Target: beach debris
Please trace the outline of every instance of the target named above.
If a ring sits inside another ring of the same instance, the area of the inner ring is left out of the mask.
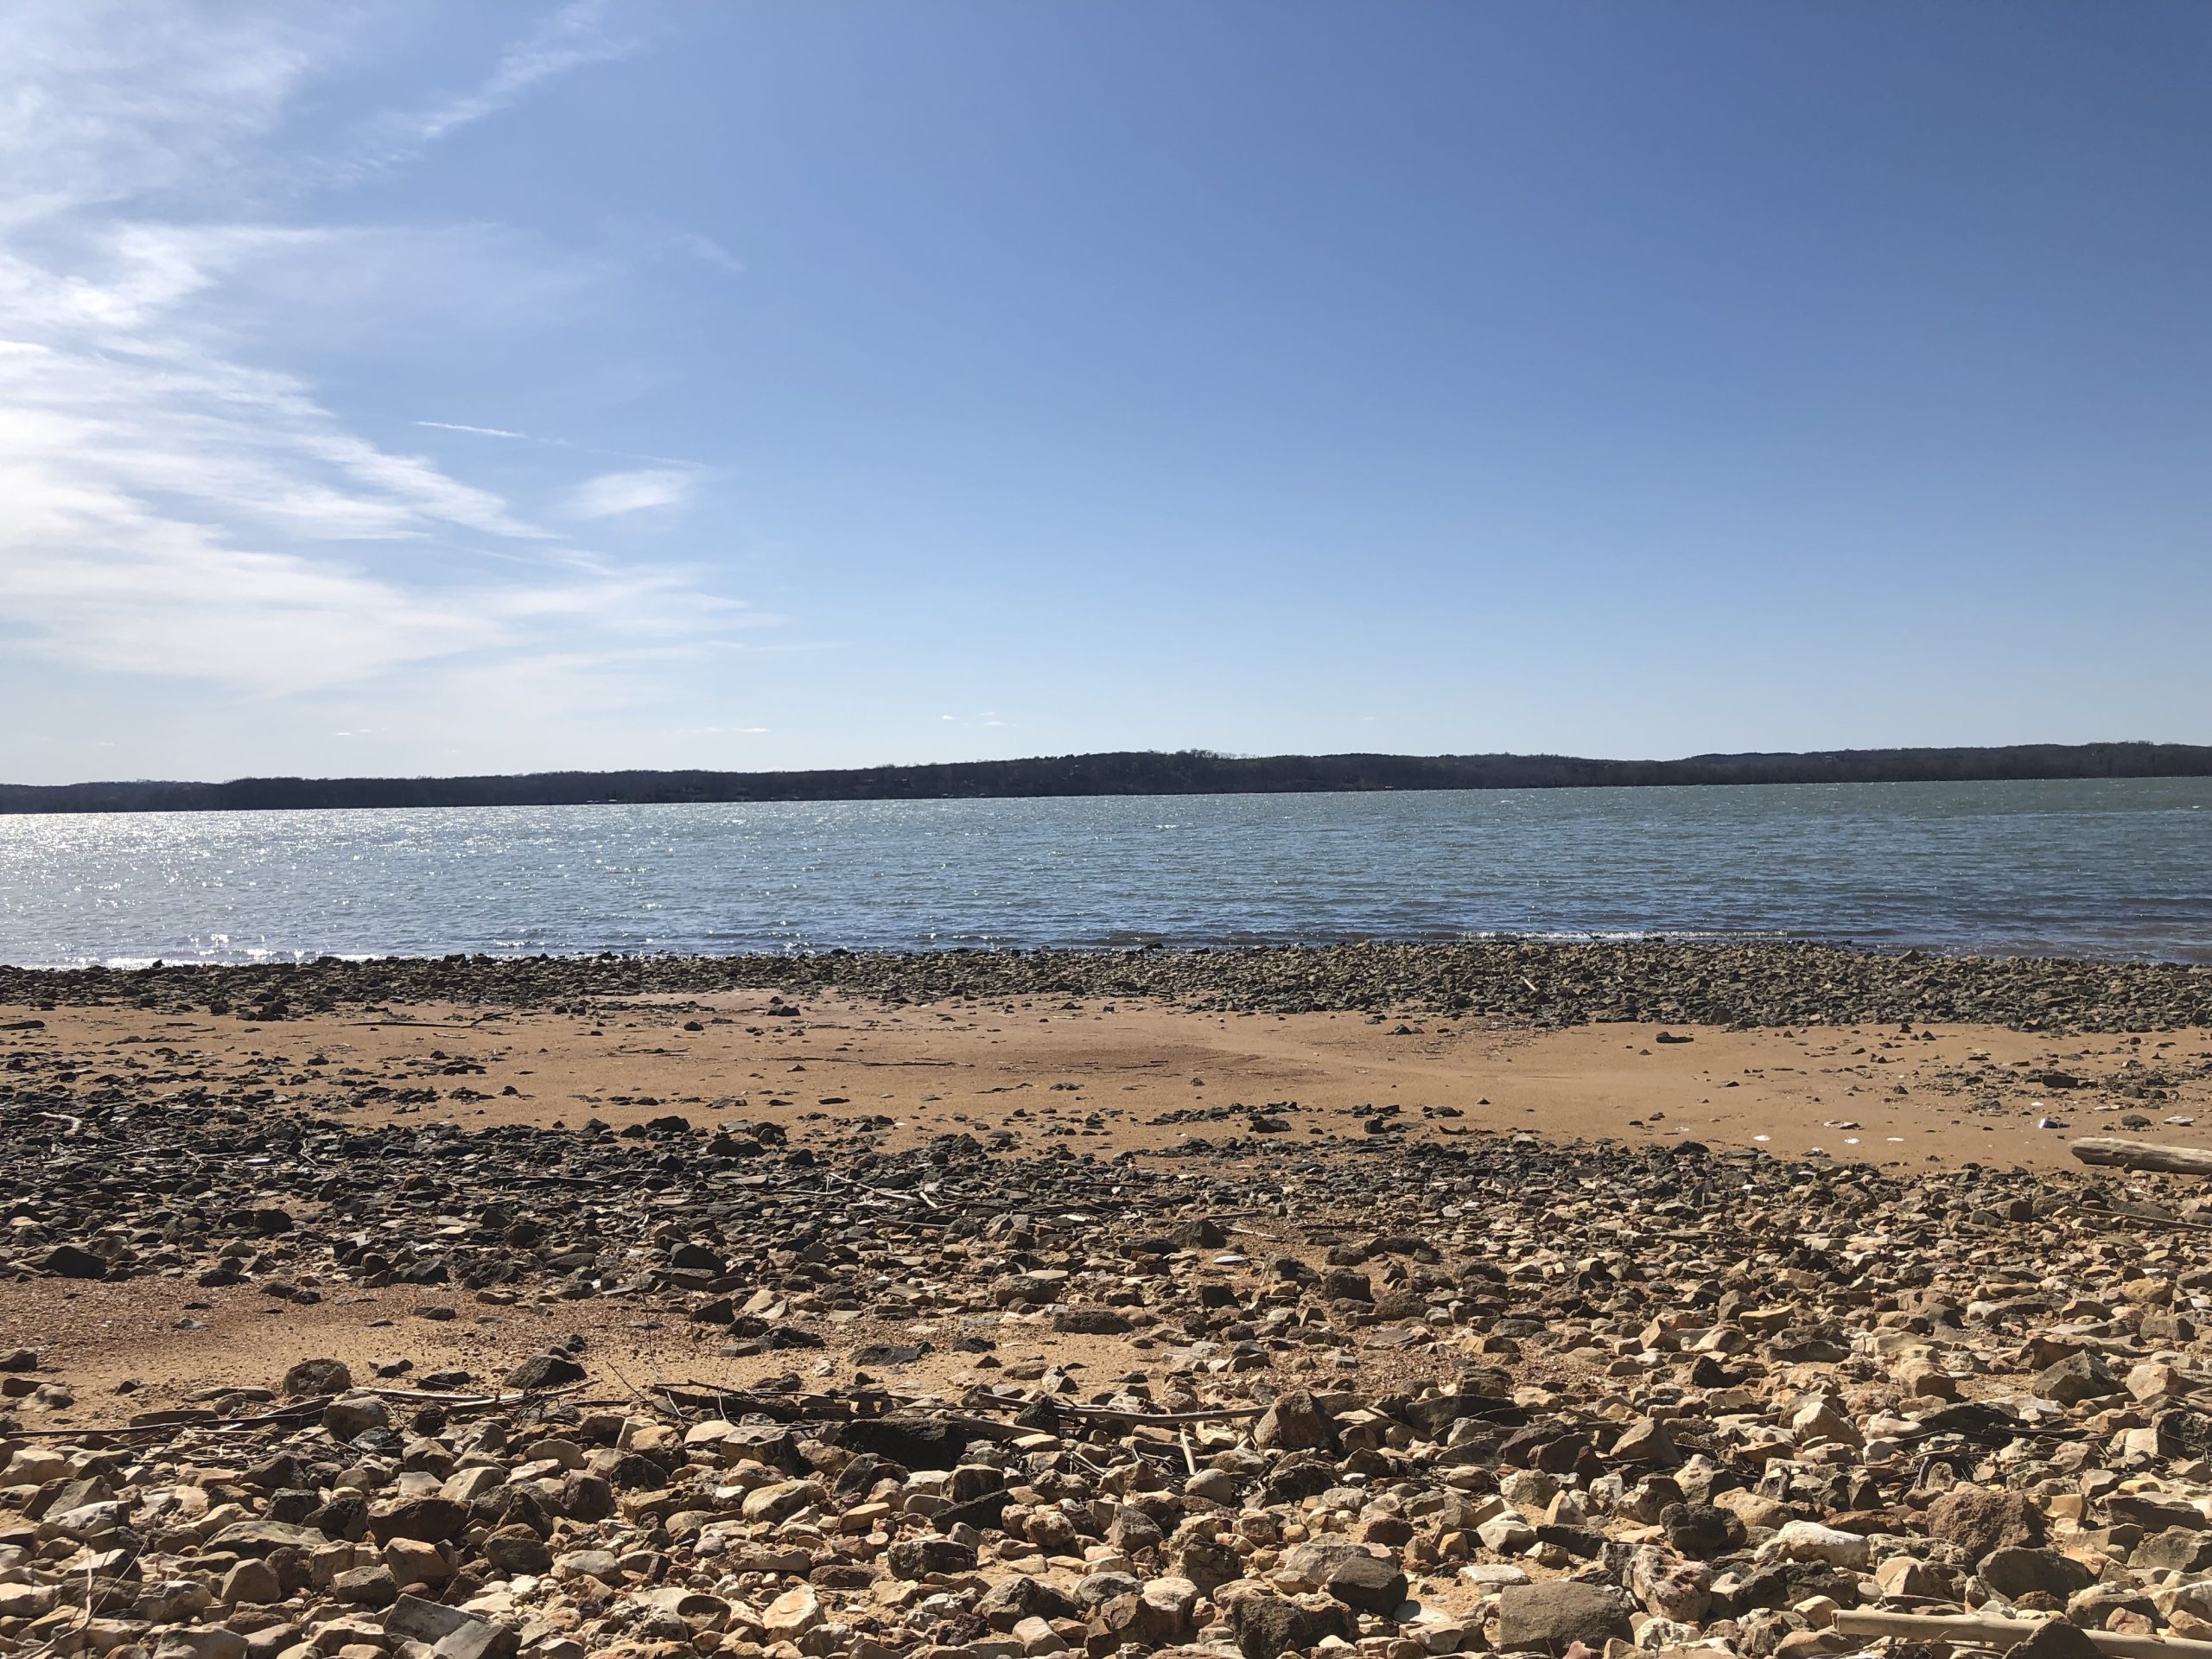
[[[2114,1137],[2095,1136],[2079,1139],[2069,1147],[2073,1156],[2083,1163],[2138,1171],[2152,1171],[2197,1176],[2212,1176],[2212,1149],[2177,1147]]]

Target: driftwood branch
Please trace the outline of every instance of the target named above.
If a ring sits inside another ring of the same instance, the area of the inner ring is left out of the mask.
[[[2137,1171],[2175,1173],[2212,1178],[2212,1149],[2168,1146],[2118,1137],[2094,1136],[2077,1139],[2071,1145],[2072,1155],[2083,1163]]]
[[[189,1433],[230,1433],[317,1418],[340,1395],[323,1395],[296,1402],[253,1416],[224,1419],[194,1413],[177,1415],[174,1420],[137,1424],[114,1424],[15,1430],[12,1437],[72,1440],[141,1436],[163,1438]],[[555,1388],[492,1395],[453,1395],[378,1388],[353,1391],[396,1402],[438,1404],[451,1412],[500,1409],[574,1393],[587,1386],[582,1382]]]
[[[560,1386],[486,1395],[378,1388],[362,1390],[384,1399],[405,1402],[438,1404],[451,1411],[502,1408],[579,1392],[588,1385],[581,1381]]]
[[[2041,1627],[2041,1622],[1969,1615],[1911,1614],[1874,1611],[1840,1611],[1835,1616],[1835,1629],[1846,1637],[1897,1637],[1916,1642],[1940,1642],[2007,1649],[2026,1639]],[[2082,1634],[2101,1650],[2119,1659],[2212,1659],[2212,1642],[2175,1637],[2131,1635],[2097,1630],[2084,1630]]]
[[[2068,1200],[2064,1207],[2067,1213],[2089,1221],[2126,1222],[2173,1230],[2212,1232],[2212,1223],[2184,1217],[2155,1206],[2131,1204],[2101,1205]]]
[[[1149,1413],[1102,1407],[1052,1402],[1052,1409],[1059,1415],[1149,1426],[1173,1426],[1255,1418],[1262,1415],[1268,1408],[1258,1405],[1172,1413]]]
[[[910,1410],[923,1411],[974,1433],[1003,1439],[1026,1432],[975,1413],[984,1411],[1020,1411],[1036,1402],[1030,1399],[976,1392],[967,1396],[963,1411],[923,1397],[887,1392],[881,1397],[885,1403]],[[1266,1406],[1249,1405],[1172,1413],[1147,1412],[1046,1399],[1043,1403],[1058,1417],[1172,1427],[1190,1424],[1253,1419],[1265,1414]],[[821,1419],[832,1414],[808,1411],[807,1403],[763,1396],[744,1389],[693,1380],[679,1383],[657,1382],[652,1388],[666,1395],[675,1390],[722,1404],[797,1420]]]

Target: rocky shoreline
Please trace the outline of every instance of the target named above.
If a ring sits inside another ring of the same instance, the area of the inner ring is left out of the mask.
[[[860,1122],[806,1145],[747,1122],[534,1129],[375,1128],[242,1108],[68,1117],[22,1097],[0,1103],[16,1173],[0,1288],[86,1298],[168,1285],[183,1307],[249,1294],[283,1308],[295,1355],[258,1383],[90,1393],[53,1352],[0,1352],[0,1653],[118,1659],[1020,1659],[1176,1651],[1194,1659],[1416,1659],[1452,1652],[1725,1653],[1805,1659],[1866,1648],[1840,1626],[1856,1609],[2053,1620],[2037,1653],[2088,1636],[2212,1636],[2212,1435],[2197,1212],[2126,1202],[2114,1182],[1970,1167],[1909,1176],[1698,1146],[1557,1147],[1526,1135],[1303,1147],[1258,1135],[1185,1159],[1010,1158],[967,1134],[890,1156]],[[477,1370],[415,1363],[428,1332],[559,1306],[696,1333],[683,1374],[630,1376],[581,1333]],[[413,1309],[381,1332],[384,1357],[349,1366],[317,1344],[320,1312],[396,1289]],[[947,1356],[965,1372],[918,1380]]]
[[[1462,1053],[1443,1029],[1634,1019],[1684,1028],[1602,1033],[1609,1091],[1666,1057],[1770,1047],[1699,1068],[1715,1095],[1772,1065],[1830,1095],[1809,1111],[1972,1116],[1947,1088],[2103,1090],[2181,1088],[2211,1056],[2182,1039],[2027,1044],[2001,1066],[1937,1019],[2053,1031],[2202,1024],[2212,972],[2139,964],[1952,960],[1804,946],[1493,944],[1246,951],[401,961],[1,976],[0,1028],[0,1659],[1406,1659],[1483,1651],[1576,1659],[1826,1659],[1878,1645],[1916,1655],[1932,1616],[2044,1659],[2201,1659],[2212,1650],[2212,1210],[2185,1179],[2008,1166],[1993,1129],[1876,1164],[1706,1144],[1659,1114],[1579,1141],[1435,1106]],[[1172,1104],[1143,1146],[1104,1138],[1180,1020],[1310,1055],[1323,1032],[1216,1014],[1338,1009],[1361,1093],[1332,1111],[1266,1095],[1213,1103],[1179,1049]],[[1166,1004],[1127,1069],[1024,1059],[914,1122],[975,1054],[1046,1054],[1046,1031],[1104,1043],[1119,1013],[1090,997]],[[1885,1022],[1810,1043],[1712,1025]],[[1362,1071],[1402,1044],[1407,1094]],[[1497,1043],[1547,1069],[1524,1030]]]
[[[2065,959],[1955,957],[1808,944],[1642,942],[1592,944],[1497,940],[1446,944],[1372,944],[1211,950],[1032,950],[750,955],[322,959],[296,965],[160,965],[143,970],[0,969],[0,1004],[38,1006],[131,1003],[150,1008],[237,1012],[274,1020],[302,1012],[431,1001],[537,1008],[579,999],[767,989],[805,993],[836,990],[901,1003],[1039,995],[1086,998],[1149,998],[1193,1009],[1277,1013],[1335,1011],[1434,1013],[1548,1027],[1616,1020],[1751,1027],[1911,1022],[1972,1023],[2050,1032],[2154,1031],[2212,1025],[2212,965]]]

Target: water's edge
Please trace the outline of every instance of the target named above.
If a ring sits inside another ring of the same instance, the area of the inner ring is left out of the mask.
[[[737,993],[772,990],[805,999],[836,992],[899,1003],[1022,1001],[1045,1014],[1079,999],[1162,1001],[1189,1008],[1259,1013],[1408,1010],[1524,1027],[1629,1020],[1728,1026],[1998,1024],[2023,1029],[2139,1031],[2212,1026],[2212,966],[1932,957],[1923,952],[1866,953],[1813,944],[1491,943],[1205,950],[851,952],[718,957],[448,957],[54,972],[0,967],[0,1005],[118,1005],[186,1016],[228,1015],[252,1023],[278,1023],[350,1007],[391,1009],[425,1003],[474,1010],[476,1022],[499,1022],[509,1011],[542,1007],[591,1015],[603,999],[647,997],[681,1006]]]

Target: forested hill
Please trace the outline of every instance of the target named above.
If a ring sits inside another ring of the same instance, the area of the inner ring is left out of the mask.
[[[1357,754],[1232,757],[1205,751],[1111,753],[1017,760],[797,772],[640,771],[421,779],[250,778],[223,783],[130,781],[45,786],[0,785],[0,812],[11,813],[960,798],[1802,783],[1859,783],[2212,776],[2212,747],[2117,741],[2113,743],[1699,755],[1679,760],[1630,761],[1515,754],[1412,756]]]

